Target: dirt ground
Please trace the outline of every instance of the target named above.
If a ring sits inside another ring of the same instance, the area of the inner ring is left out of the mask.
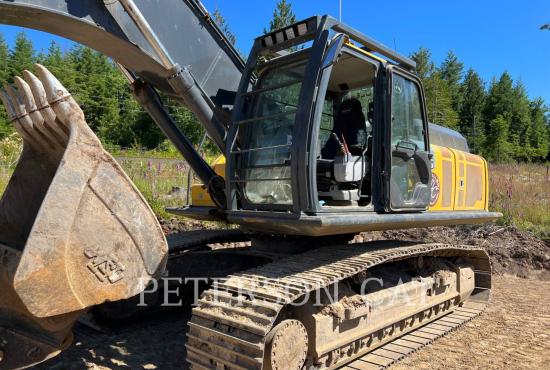
[[[514,277],[495,277],[493,295],[490,307],[482,316],[470,322],[460,329],[437,341],[431,346],[423,349],[394,366],[391,370],[428,369],[432,370],[445,369],[550,369],[550,282],[523,279]]]
[[[506,276],[497,276],[494,280],[494,287],[491,305],[487,312],[458,330],[437,341],[431,346],[423,349],[394,366],[391,370],[423,369],[550,369],[550,282]],[[188,369],[185,359],[185,340],[186,322],[190,314],[183,312],[154,318],[140,324],[120,329],[119,333],[107,334],[99,334],[86,327],[78,326],[74,346],[59,357],[41,366],[40,369],[91,369],[95,370],[114,369]]]
[[[355,237],[354,242],[365,242],[375,240],[410,240],[428,243],[443,243],[481,246],[487,250],[490,256],[494,273],[499,275],[506,274],[527,278],[535,278],[541,280],[550,280],[550,240],[541,240],[529,232],[520,230],[511,226],[501,226],[493,224],[479,226],[438,227],[363,233]],[[208,224],[189,220],[183,221],[175,219],[171,220],[161,220],[162,226],[166,234],[176,233],[199,229],[218,229],[219,225],[212,223]]]
[[[488,311],[456,332],[452,333],[394,366],[392,370],[424,369],[550,369],[550,244],[524,232],[492,225],[481,227],[470,227],[419,229],[370,233],[356,237],[356,242],[380,239],[406,239],[427,242],[459,243],[485,246],[491,256],[495,274],[492,301]],[[39,369],[90,369],[95,370],[118,369],[188,369],[185,359],[185,341],[186,323],[191,314],[188,309],[177,312],[163,313],[132,324],[113,329],[108,333],[100,333],[81,324],[77,325],[74,345],[60,356],[40,366]],[[193,228],[188,225],[168,225],[164,223],[167,232]]]

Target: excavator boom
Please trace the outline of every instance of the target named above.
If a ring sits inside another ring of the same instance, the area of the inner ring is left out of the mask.
[[[232,108],[245,65],[242,58],[198,0],[137,0],[104,1],[26,0],[0,0],[0,23],[29,27],[65,37],[104,53],[118,63],[133,85],[136,97],[167,136],[182,153],[201,180],[209,186],[218,204],[224,203],[223,183],[194,150],[192,145],[167,113],[155,89],[176,100],[191,110],[199,120],[220,150],[224,151],[229,114],[225,111]]]
[[[225,104],[232,105],[231,96],[228,101],[226,93],[235,92],[238,87],[245,62],[219,29],[201,3],[196,0],[165,0],[107,1],[95,0],[91,1],[41,0],[0,0],[0,23],[27,27],[58,35],[90,47],[103,53],[133,72],[159,90],[171,95],[181,98],[167,82],[172,72],[170,68],[175,64],[188,68],[204,93],[220,107]],[[129,7],[139,10],[141,19],[146,21],[152,33],[145,34],[132,17],[136,15],[125,10]],[[162,45],[162,52],[153,45],[148,38],[153,33]]]

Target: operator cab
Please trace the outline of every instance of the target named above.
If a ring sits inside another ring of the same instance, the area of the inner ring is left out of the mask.
[[[416,77],[346,40],[332,68],[326,90],[319,134],[318,146],[321,150],[317,160],[317,191],[320,204],[324,210],[347,206],[367,209],[374,206],[373,195],[378,192],[372,187],[379,186],[378,194],[386,192],[385,211],[412,210],[425,210],[430,196],[431,173],[427,132],[428,127],[425,116],[421,86]],[[387,159],[390,171],[373,163],[374,158]],[[375,183],[373,176],[379,179],[389,172],[389,184]],[[389,100],[384,94],[389,93]],[[390,147],[391,153],[385,152]],[[376,131],[378,138],[374,139]]]
[[[180,209],[177,214],[211,220],[225,220],[249,231],[290,235],[317,236],[352,234],[365,231],[485,222],[499,216],[487,211],[487,164],[483,159],[462,151],[466,145],[440,146],[448,141],[437,138],[462,139],[458,133],[450,134],[435,128],[433,154],[430,145],[428,124],[422,85],[415,73],[416,63],[329,16],[313,17],[257,38],[247,61],[233,107],[233,114],[225,136],[225,175],[225,207],[215,204]]]
[[[247,70],[255,84],[241,84],[240,94],[236,101],[233,124],[229,131],[228,157],[228,210],[273,211],[313,214],[355,211],[377,212],[426,211],[429,202],[431,174],[427,124],[420,81],[411,72],[415,63],[398,55],[351,29],[342,29],[343,25],[328,17],[315,17],[258,39],[248,61]],[[371,49],[398,56],[402,63],[386,61]],[[356,45],[352,39],[362,41]]]

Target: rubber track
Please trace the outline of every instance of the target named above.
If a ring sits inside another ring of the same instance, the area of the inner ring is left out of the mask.
[[[436,244],[419,244],[391,241],[382,241],[363,244],[333,246],[315,250],[230,276],[216,283],[202,295],[189,323],[187,347],[187,360],[193,369],[262,369],[265,340],[270,331],[280,320],[285,307],[304,295],[346,279],[375,266],[419,256],[437,256],[441,257],[464,256],[473,262],[476,273],[476,281],[481,281],[483,286],[490,289],[490,263],[485,251],[477,247]],[[419,340],[412,350],[416,350],[427,340],[433,340],[465,322],[454,318],[458,316],[467,320],[482,311],[485,305],[475,304],[476,308],[462,309],[471,312],[465,317],[453,313],[438,320],[440,330],[427,335],[415,333],[421,328],[406,335],[427,337],[423,342]],[[412,352],[403,350],[401,356],[395,354],[386,343],[379,351],[386,354],[382,360],[371,353],[368,361],[363,361],[365,369],[385,367]],[[348,362],[354,360],[352,355]]]

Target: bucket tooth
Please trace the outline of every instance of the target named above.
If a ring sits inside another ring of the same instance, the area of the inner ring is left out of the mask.
[[[47,152],[61,148],[56,142],[55,138],[51,134],[43,125],[36,125],[29,113],[23,92],[18,89],[15,85],[7,86],[8,95],[12,98],[14,108],[18,116],[18,120],[21,125],[26,128],[29,133],[40,146],[42,150]]]
[[[44,134],[51,142],[55,143],[56,147],[60,147],[62,148],[66,145],[68,138],[68,134],[57,125],[52,125],[46,124],[46,121],[42,114],[38,109],[31,89],[25,80],[17,76],[15,79],[15,83],[24,100],[27,112],[33,123],[34,127]]]
[[[30,142],[29,140],[32,140],[28,134],[21,126],[16,119],[17,116],[13,107],[11,99],[8,94],[6,90],[2,88],[0,91],[0,99],[5,108],[6,112],[7,112],[9,121],[13,123],[14,127],[18,133],[25,141]]]
[[[140,293],[151,280],[160,277],[165,268],[168,249],[163,232],[155,216],[143,197],[115,160],[103,148],[99,140],[88,126],[82,111],[72,96],[46,68],[36,65],[37,77],[26,70],[23,79],[17,78],[15,84],[0,91],[0,97],[16,129],[24,139],[23,152],[12,177],[0,201],[0,340],[0,370],[27,367],[52,357],[67,347],[72,339],[71,329],[75,321],[90,307],[109,301],[116,301],[133,297]]]
[[[56,122],[56,116],[47,99],[46,93],[42,84],[40,80],[33,74],[29,70],[24,70],[23,73],[25,81],[27,82],[31,89],[31,91],[38,109],[44,119],[46,124],[53,130],[55,130],[55,127],[59,125]],[[62,131],[66,134],[64,136],[68,139],[69,131],[67,127],[62,127]]]
[[[60,122],[66,126],[74,125],[86,120],[85,119],[84,114],[78,104],[72,96],[53,74],[46,68],[40,64],[36,64],[36,71],[41,82],[50,106],[51,106]],[[87,130],[93,134],[87,125],[86,126]]]
[[[5,85],[1,95],[5,107],[11,122],[14,126],[16,130],[27,143],[29,145],[35,150],[44,150],[44,144],[39,141],[34,137],[33,130],[33,126],[31,120],[20,120],[20,116],[21,106],[16,109],[17,103],[14,99],[14,94],[13,90],[10,85]]]

